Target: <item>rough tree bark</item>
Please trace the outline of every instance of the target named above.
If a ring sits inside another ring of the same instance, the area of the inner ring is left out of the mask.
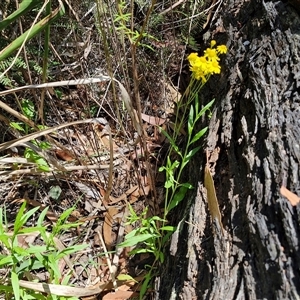
[[[189,197],[177,212],[178,220],[182,220],[180,230],[174,234],[161,276],[157,278],[156,299],[164,300],[171,299],[300,299],[300,253],[299,249],[300,225],[300,206],[294,207],[278,192],[282,183],[286,182],[287,188],[300,195],[299,165],[300,161],[300,18],[296,0],[285,3],[278,1],[248,0],[226,0],[216,22],[210,30],[208,40],[215,39],[218,44],[226,43],[230,51],[222,63],[223,67],[221,76],[211,79],[203,91],[202,95],[206,102],[216,97],[215,108],[210,123],[206,145],[209,151],[215,151],[210,160],[225,232],[224,237],[210,219],[203,185],[205,158],[203,154],[196,158],[189,172],[190,178],[197,178],[195,185],[197,193]]]

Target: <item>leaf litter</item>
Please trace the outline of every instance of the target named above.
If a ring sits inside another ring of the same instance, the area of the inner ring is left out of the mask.
[[[84,299],[96,299],[97,295],[105,299],[128,299],[139,296],[140,285],[144,278],[143,272],[132,272],[133,268],[128,266],[130,258],[129,248],[118,249],[117,244],[123,241],[125,235],[134,229],[131,225],[127,225],[128,205],[132,205],[138,215],[148,206],[155,208],[157,204],[153,203],[151,177],[147,172],[145,151],[137,137],[145,134],[147,150],[150,154],[150,168],[155,176],[159,162],[157,157],[166,138],[158,130],[157,126],[162,126],[166,131],[169,124],[169,116],[173,113],[174,105],[180,97],[179,90],[164,79],[157,83],[155,78],[153,86],[160,86],[162,94],[150,90],[149,97],[159,99],[151,103],[143,102],[144,109],[139,120],[128,90],[124,85],[117,81],[121,96],[119,106],[125,105],[125,109],[121,111],[123,119],[119,120],[112,107],[113,96],[108,86],[112,79],[104,75],[86,79],[70,80],[48,84],[26,86],[0,92],[1,96],[17,93],[26,93],[29,88],[35,93],[38,88],[46,88],[49,92],[52,115],[48,117],[47,127],[39,129],[34,122],[3,102],[0,102],[2,109],[35,130],[21,135],[11,130],[10,137],[0,144],[1,157],[0,166],[1,195],[8,214],[8,233],[13,234],[14,217],[23,201],[27,203],[29,209],[35,206],[39,211],[26,223],[29,227],[37,222],[40,213],[47,207],[44,224],[50,231],[58,221],[61,214],[71,207],[76,207],[65,222],[78,223],[77,228],[67,228],[65,232],[54,238],[58,251],[63,251],[67,246],[88,244],[87,248],[74,254],[64,256],[59,261],[60,283],[70,275],[69,286],[47,282],[51,275],[43,269],[35,270],[19,280],[20,286],[39,292],[65,296],[75,296]],[[38,154],[48,162],[49,172],[42,172],[36,163],[22,157],[23,152],[26,147],[38,150]],[[38,231],[18,235],[18,246],[25,248],[37,246],[43,242]],[[66,91],[61,99],[56,98],[53,87],[57,88],[71,84],[75,86],[69,94]],[[104,113],[96,117],[92,116],[83,109],[95,103]],[[39,151],[31,141],[48,141],[51,145],[50,149]],[[93,90],[100,94],[107,93],[107,97],[100,103]],[[108,185],[110,179],[112,183],[110,189]],[[84,94],[87,100],[84,104]]]

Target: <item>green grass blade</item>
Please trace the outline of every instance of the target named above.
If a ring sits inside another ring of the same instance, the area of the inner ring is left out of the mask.
[[[20,300],[20,289],[18,275],[14,272],[12,270],[11,277],[11,282],[13,289],[14,295],[14,299],[16,300]]]
[[[118,247],[122,247],[121,248],[125,247],[129,247],[134,246],[141,242],[143,242],[151,238],[154,238],[158,236],[154,234],[140,234],[142,235],[135,236],[131,238],[126,240],[118,245]]]
[[[17,38],[10,44],[0,52],[0,61],[4,60],[5,59],[9,56],[22,45],[25,39],[28,41],[30,39],[42,31],[50,24],[63,15],[64,15],[65,11],[64,7],[62,6],[56,9],[49,15],[36,24],[30,29]]]
[[[23,15],[36,6],[40,3],[42,2],[38,0],[24,0],[19,6],[19,8],[3,20],[0,23],[0,31],[6,28],[9,24],[18,19]]]

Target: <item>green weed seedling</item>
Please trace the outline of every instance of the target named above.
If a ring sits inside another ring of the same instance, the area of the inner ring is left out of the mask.
[[[37,292],[27,289],[21,287],[19,280],[26,280],[29,274],[43,270],[49,274],[48,283],[68,285],[71,277],[70,274],[62,276],[59,267],[59,260],[68,255],[73,254],[86,248],[88,245],[84,245],[69,246],[62,250],[58,250],[53,237],[57,237],[67,229],[75,227],[80,223],[68,223],[67,219],[75,208],[75,206],[67,210],[58,218],[57,222],[53,227],[51,232],[48,232],[46,227],[43,225],[48,209],[44,209],[40,214],[36,226],[28,227],[26,225],[30,218],[38,211],[39,207],[26,211],[26,203],[23,203],[15,219],[13,230],[11,233],[8,229],[8,225],[6,215],[4,210],[0,207],[0,242],[2,249],[0,256],[0,269],[7,269],[7,278],[0,280],[0,289],[5,295],[5,299],[12,299],[16,300],[25,299],[79,299],[75,297],[61,297],[57,295],[49,295],[45,296]],[[30,245],[26,248],[19,245],[19,238],[24,235],[38,233],[43,241],[42,245]]]
[[[46,160],[35,151],[31,148],[27,147],[24,152],[24,157],[28,159],[28,161],[32,162],[36,164],[39,170],[46,172],[50,170],[49,166]],[[34,120],[36,111],[34,103],[31,100],[27,99],[23,99],[20,103],[20,105],[23,115],[27,117],[28,119],[33,120]],[[10,125],[13,129],[26,133],[24,134],[29,134],[31,129],[27,124],[19,122],[11,122]],[[30,142],[39,149],[42,150],[46,150],[51,148],[51,146],[48,142],[44,142],[32,141]],[[39,129],[45,129],[45,126],[38,126]]]

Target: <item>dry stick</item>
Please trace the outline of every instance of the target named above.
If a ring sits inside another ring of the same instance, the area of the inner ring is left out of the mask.
[[[50,173],[51,172],[57,171],[55,169],[51,168],[49,168],[49,174],[48,172],[46,173],[42,171],[39,171],[35,169],[23,169],[11,171],[0,171],[0,176],[3,175],[20,175],[24,174],[37,175],[42,175],[40,174],[52,176],[54,174]],[[68,172],[82,170],[98,170],[96,169],[102,170],[111,168],[110,164],[101,165],[97,164],[93,165],[75,166],[65,166],[63,171]],[[121,160],[116,160],[113,165],[116,166],[122,162]]]
[[[99,76],[90,78],[79,79],[73,80],[69,80],[53,82],[39,84],[31,85],[24,86],[0,92],[0,96],[6,95],[15,92],[21,91],[27,89],[37,89],[42,88],[55,87],[73,85],[89,84],[93,83],[97,83],[105,81],[109,81],[113,79],[112,78],[108,76],[101,74]]]
[[[114,158],[114,153],[112,137],[110,127],[108,124],[105,126],[108,131],[109,135],[110,153],[110,165],[109,170],[107,187],[106,192],[103,199],[105,204],[107,204],[108,203],[110,194],[111,194],[113,182],[113,176]]]
[[[127,200],[125,197],[125,202],[126,200],[127,204],[125,207],[124,212],[120,225],[118,232],[116,244],[116,250],[115,254],[113,258],[112,265],[112,270],[114,273],[115,274],[117,272],[119,260],[121,254],[123,250],[124,249],[117,246],[122,242],[125,230],[125,224],[129,215],[128,205],[129,205]]]
[[[112,283],[115,290],[116,291],[118,290],[117,281],[116,283],[115,273],[112,267],[112,265],[108,254],[107,251],[104,241],[101,234],[99,230],[96,231],[101,242],[107,261],[107,262],[111,276],[112,280]]]
[[[132,61],[133,76],[134,86],[134,92],[137,108],[139,123],[142,124],[142,117],[141,113],[142,113],[140,97],[139,88],[138,90],[139,85],[139,81],[137,72],[136,53],[136,48],[139,44],[143,36],[145,29],[148,24],[149,19],[152,12],[156,3],[156,0],[152,0],[151,5],[148,10],[140,32],[140,34],[135,43],[131,45]],[[140,136],[142,149],[143,149],[146,159],[146,167],[147,173],[150,178],[150,187],[153,193],[152,201],[153,201],[155,212],[155,214],[159,213],[159,208],[156,207],[156,202],[157,196],[155,188],[155,183],[152,171],[150,166],[149,159],[149,153],[147,148],[145,131],[143,129]],[[132,23],[133,25],[133,20]]]
[[[35,128],[35,125],[33,121],[32,121],[22,114],[13,109],[6,104],[4,102],[0,101],[0,108],[4,109],[6,111],[21,121],[33,128]],[[1,95],[1,91],[0,93]]]
[[[170,11],[182,3],[186,1],[187,0],[179,0],[179,1],[170,6],[170,7],[159,13],[159,15],[163,15]]]
[[[157,201],[156,203],[157,196],[155,188],[155,182],[153,176],[152,170],[150,166],[149,159],[149,155],[150,157],[147,147],[146,136],[144,131],[141,127],[141,131],[140,133],[138,132],[140,139],[141,146],[144,152],[145,157],[145,161],[147,173],[150,179],[150,188],[152,191],[152,200],[154,207],[154,214],[158,214],[159,212],[159,208],[155,206],[157,206]],[[138,79],[136,57],[136,45],[132,45],[132,61],[134,88],[134,93],[136,101],[137,111],[139,124],[143,123],[142,122],[141,111],[142,113],[140,95],[138,87],[139,80]],[[142,187],[143,189],[143,184]]]
[[[21,287],[44,293],[62,296],[66,296],[85,297],[101,293],[105,288],[106,288],[107,284],[103,284],[98,287],[94,288],[87,288],[73,287],[62,285],[51,284],[43,283],[39,283],[21,280],[19,280],[19,284]]]

